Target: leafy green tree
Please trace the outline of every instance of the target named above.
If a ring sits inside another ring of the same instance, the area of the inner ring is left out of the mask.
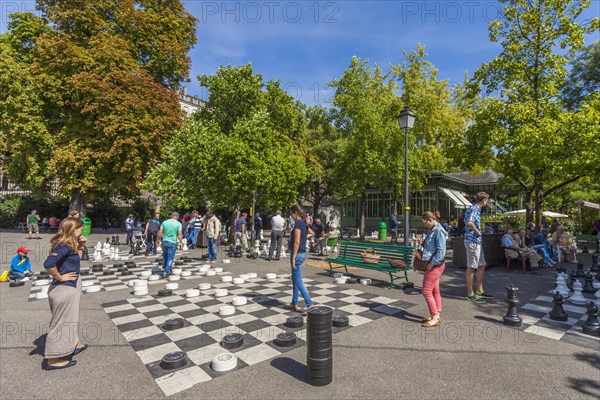
[[[0,102],[0,110],[6,110],[8,129],[2,129],[8,141],[20,145],[24,152],[10,155],[8,162],[11,178],[24,187],[35,189],[44,181],[57,180],[61,193],[70,197],[72,207],[83,211],[86,203],[98,199],[117,196],[128,198],[138,195],[148,168],[159,161],[165,137],[181,124],[181,112],[174,88],[187,76],[190,62],[187,52],[195,42],[195,18],[185,11],[180,1],[141,0],[119,1],[100,0],[93,2],[78,0],[67,2],[52,0],[38,0],[37,5],[42,12],[42,18],[28,14],[14,15],[5,40],[18,56],[12,58],[24,64],[20,79],[23,89],[12,87],[15,97],[19,91],[31,99],[32,106],[19,114],[12,111],[10,102]],[[32,137],[21,138],[21,126],[28,126]],[[41,167],[31,170],[29,159],[34,160]]]
[[[371,187],[381,187],[389,169],[387,157],[391,137],[398,136],[399,128],[396,119],[399,109],[399,102],[393,91],[398,86],[390,76],[390,72],[384,74],[378,67],[372,68],[367,65],[367,61],[362,61],[354,56],[349,66],[340,78],[331,82],[330,86],[335,89],[333,104],[336,108],[336,124],[345,139],[336,166],[336,180],[340,195],[345,196],[360,196],[359,216],[360,236],[364,240],[365,229],[366,190]]]
[[[425,46],[418,45],[417,49],[411,53],[404,52],[405,62],[394,67],[394,75],[401,83],[401,102],[412,110],[418,118],[414,127],[409,133],[409,185],[414,189],[420,189],[431,171],[445,171],[453,165],[451,161],[456,149],[460,133],[465,130],[472,113],[469,106],[463,103],[464,95],[460,86],[450,86],[448,80],[438,80],[438,71],[432,63],[426,60]],[[394,164],[389,173],[389,186],[394,187],[397,194],[404,179],[404,132],[392,136],[389,160]]]
[[[597,41],[585,47],[575,54],[570,63],[572,66],[568,78],[561,87],[561,97],[568,109],[579,109],[580,105],[591,95],[600,91],[600,52],[600,41]]]
[[[475,75],[476,81],[483,89],[486,95],[496,95],[483,102],[471,127],[469,137],[487,142],[487,148],[495,151],[495,161],[499,171],[512,178],[531,196],[535,211],[537,228],[541,226],[542,213],[544,198],[555,190],[590,174],[598,174],[598,159],[597,150],[600,138],[597,121],[599,111],[597,98],[591,99],[578,111],[564,111],[558,98],[559,88],[567,76],[565,66],[568,59],[557,50],[576,51],[582,47],[585,33],[598,31],[598,18],[586,26],[577,22],[577,18],[590,4],[589,0],[572,1],[564,0],[499,0],[504,6],[504,19],[490,22],[490,39],[501,44],[502,52],[491,61],[482,65]],[[479,163],[485,164],[489,159],[479,158]],[[528,212],[528,222],[532,218]],[[466,146],[473,149],[478,146]]]
[[[289,206],[297,200],[300,186],[306,178],[306,146],[304,142],[304,121],[300,107],[291,97],[282,91],[278,82],[272,81],[263,84],[261,75],[253,73],[251,65],[238,67],[221,66],[215,75],[204,75],[199,77],[199,81],[206,86],[210,94],[205,106],[171,138],[166,150],[166,161],[156,168],[149,179],[153,191],[157,193],[176,193],[181,205],[209,203],[211,208],[228,207],[233,208],[232,220],[236,218],[242,205],[250,205],[254,194],[258,205],[264,209]]]
[[[335,167],[341,156],[340,153],[344,140],[339,131],[334,125],[333,113],[322,106],[318,105],[317,106],[307,107],[305,111],[307,122],[306,143],[308,152],[307,165],[307,178],[302,190],[304,195],[313,205],[313,215],[318,215],[318,211],[320,207],[322,200],[327,197],[332,198],[336,196],[336,190]]]

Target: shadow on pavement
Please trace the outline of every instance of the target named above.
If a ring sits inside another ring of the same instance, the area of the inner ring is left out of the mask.
[[[273,359],[270,364],[275,368],[298,380],[303,382],[307,382],[307,375],[306,366],[295,360],[285,357]]]

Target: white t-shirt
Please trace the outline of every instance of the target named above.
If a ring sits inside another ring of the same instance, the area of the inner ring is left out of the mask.
[[[275,215],[271,220],[271,226],[273,231],[282,231],[284,230],[285,222],[284,218],[279,215]]]

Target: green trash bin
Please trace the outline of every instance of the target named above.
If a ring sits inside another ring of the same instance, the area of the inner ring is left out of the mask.
[[[87,218],[83,218],[82,221],[84,225],[83,227],[82,236],[90,236],[91,234],[91,219]]]
[[[379,224],[379,240],[386,241],[387,239],[387,224],[383,221],[382,220]]]

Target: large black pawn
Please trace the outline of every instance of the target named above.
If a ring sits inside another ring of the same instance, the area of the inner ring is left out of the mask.
[[[592,258],[592,264],[590,270],[590,272],[595,273],[600,273],[600,264],[599,266],[600,253],[595,253]]]
[[[85,261],[89,260],[89,253],[87,247],[88,246],[84,246],[82,250],[82,253],[81,260]]]
[[[589,271],[585,276],[585,282],[583,288],[583,293],[588,294],[594,294],[595,290],[593,286],[593,277]]]
[[[108,244],[110,244],[110,239],[107,235],[106,242]]]
[[[567,284],[568,287],[571,291],[573,288],[573,283],[575,282],[576,278],[576,273],[577,272],[573,271],[569,274],[569,280]]]
[[[576,274],[575,273],[576,278],[584,278],[585,276],[583,262],[579,261],[577,265]]]
[[[508,304],[507,314],[503,318],[503,323],[508,326],[515,327],[520,327],[522,324],[522,320],[519,316],[517,312],[517,306],[519,302],[517,295],[518,289],[511,284],[505,287],[506,291],[506,298],[505,300]]]
[[[120,245],[119,237],[120,236],[116,235],[116,245]]]
[[[563,306],[564,300],[562,296],[559,292],[555,292],[553,299],[553,304],[554,304],[553,308],[550,312],[549,315],[552,320],[559,321],[568,321],[568,315],[564,312]]]
[[[588,317],[586,321],[583,326],[583,332],[589,335],[596,336],[600,336],[600,323],[598,317],[599,312],[598,307],[593,303],[595,302],[590,301],[587,306],[587,312]]]

